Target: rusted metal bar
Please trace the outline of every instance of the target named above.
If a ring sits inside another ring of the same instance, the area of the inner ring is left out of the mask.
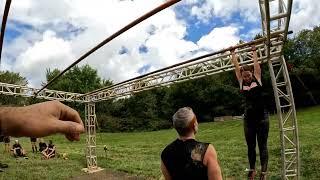
[[[69,66],[40,89],[39,91],[35,93],[35,96],[50,85],[65,73],[73,67],[79,63],[84,59],[103,46],[109,42],[123,33],[130,29],[136,25],[152,16],[157,13],[167,8],[180,1],[182,0],[170,0],[161,5],[147,13],[133,21],[115,33],[110,36],[106,39],[93,48],[83,55]]]

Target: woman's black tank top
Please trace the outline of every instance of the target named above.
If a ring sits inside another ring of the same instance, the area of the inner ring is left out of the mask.
[[[263,94],[263,89],[260,83],[253,77],[253,79],[251,83],[250,84],[246,84],[242,83],[241,91],[244,95],[246,104],[245,105],[245,119],[248,120],[263,120],[265,117],[265,106]]]

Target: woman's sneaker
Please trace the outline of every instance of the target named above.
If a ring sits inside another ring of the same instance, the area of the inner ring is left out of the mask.
[[[256,176],[256,171],[254,169],[250,169],[248,173],[248,180],[254,180],[255,174]]]
[[[267,180],[267,172],[261,172],[260,177],[260,179],[258,180]]]

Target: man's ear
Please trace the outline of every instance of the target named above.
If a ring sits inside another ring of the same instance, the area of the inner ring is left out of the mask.
[[[195,130],[196,130],[197,122],[196,120],[193,124],[192,128]]]

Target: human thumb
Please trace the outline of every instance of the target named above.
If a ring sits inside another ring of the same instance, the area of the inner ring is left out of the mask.
[[[79,134],[85,132],[84,127],[83,125],[75,122],[67,121],[60,121],[57,128],[57,132],[65,134]]]

